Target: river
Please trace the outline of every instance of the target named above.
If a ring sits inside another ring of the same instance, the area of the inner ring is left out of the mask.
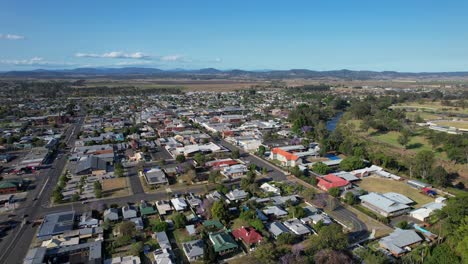
[[[343,112],[339,112],[338,114],[326,123],[326,126],[327,130],[331,132],[335,130],[337,125],[339,121],[343,115]]]

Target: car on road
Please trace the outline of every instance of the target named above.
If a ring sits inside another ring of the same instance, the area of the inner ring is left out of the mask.
[[[32,201],[35,201],[39,198],[36,197],[32,199],[34,200]]]
[[[90,202],[88,201],[84,200],[86,201],[82,201],[82,204],[86,204]]]

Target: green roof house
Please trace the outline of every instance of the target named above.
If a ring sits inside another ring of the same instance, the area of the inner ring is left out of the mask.
[[[149,204],[144,201],[140,204],[139,210],[140,209],[141,216],[144,216],[156,214],[157,212],[153,206]]]
[[[217,229],[219,230],[224,228],[224,226],[219,220],[215,219],[208,219],[203,222],[203,226],[208,228]]]
[[[238,246],[234,239],[233,239],[231,235],[224,231],[221,232],[209,234],[209,238],[212,244],[215,252],[221,255],[227,254],[234,251],[238,249]]]

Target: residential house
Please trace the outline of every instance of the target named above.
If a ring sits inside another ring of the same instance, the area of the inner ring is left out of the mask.
[[[270,233],[276,238],[278,238],[278,236],[284,233],[290,233],[290,231],[283,223],[276,221],[268,224],[267,223],[267,228]]]
[[[161,249],[172,249],[172,247],[169,239],[166,233],[167,232],[161,231],[163,232],[158,232],[154,233],[154,236],[158,243]]]
[[[213,246],[215,253],[222,255],[228,254],[238,249],[238,246],[234,239],[227,232],[223,231],[221,231],[221,232],[209,234],[209,238]]]
[[[99,220],[93,217],[91,212],[86,212],[81,215],[79,224],[78,224],[80,228],[87,227],[97,227],[99,224]]]
[[[156,207],[160,215],[165,215],[173,210],[173,209],[168,201],[162,200],[160,200],[156,202]]]
[[[146,201],[142,201],[139,208],[141,216],[146,216],[156,214],[157,212],[154,207],[150,204],[149,205]]]
[[[293,167],[302,163],[301,159],[298,156],[283,149],[284,147],[282,148],[274,148],[271,150],[270,159],[279,161],[282,166],[284,166]]]
[[[246,199],[248,195],[248,193],[243,190],[237,189],[235,189],[226,194],[226,197],[231,201],[238,201]]]
[[[271,206],[267,206],[263,209],[263,213],[268,216],[273,216],[277,218],[283,217],[288,215],[288,212],[284,210],[280,207],[275,205]]]
[[[174,255],[171,248],[160,248],[162,249],[158,249],[153,252],[153,256],[154,260],[153,264],[173,264],[177,263],[174,260]]]
[[[171,199],[171,202],[173,206],[176,211],[185,211],[188,207],[188,206],[184,198],[177,197],[179,198],[175,198]]]
[[[104,211],[103,216],[104,220],[111,221],[118,221],[119,219],[119,210],[116,208],[109,208]]]
[[[351,183],[348,181],[344,179],[333,174],[329,174],[325,176],[316,178],[318,179],[317,187],[325,191],[327,191],[332,188],[337,188],[343,190],[348,189],[346,188],[351,187]]]
[[[203,240],[193,240],[195,241],[191,241],[183,243],[182,244],[183,250],[186,256],[189,261],[195,261],[203,258],[204,252],[204,244]]]
[[[442,197],[440,197],[434,200],[436,201],[423,205],[419,208],[410,212],[409,215],[414,218],[418,220],[423,222],[427,221],[434,211],[442,209],[445,205],[445,202],[444,202],[446,198]]]
[[[262,235],[253,228],[251,227],[242,227],[232,231],[232,234],[236,240],[240,240],[246,245],[250,248],[255,247],[255,245],[259,244],[263,239]]]
[[[127,206],[123,206],[121,210],[122,210],[122,214],[124,220],[125,218],[126,220],[137,217],[137,212],[136,208],[133,207],[135,206],[128,205]]]
[[[140,257],[136,256],[127,256],[119,257],[121,256],[117,257],[116,257],[109,259],[104,260],[104,264],[141,264],[141,262]]]
[[[395,256],[400,256],[410,250],[407,248],[413,248],[421,243],[422,239],[414,230],[405,230],[397,228],[394,232],[383,238],[379,240],[379,246],[393,254]]]
[[[266,192],[272,193],[277,195],[281,195],[281,189],[267,182],[265,182],[260,186],[260,190],[261,189]]]
[[[139,171],[140,177],[144,177],[145,180],[148,185],[153,186],[160,185],[164,185],[168,184],[168,180],[163,170],[162,170],[158,168],[153,168],[145,172]]]
[[[299,220],[296,218],[295,218],[283,222],[283,224],[295,234],[301,236],[305,235],[309,235],[311,232],[310,228],[305,225]]]
[[[144,229],[144,225],[143,221],[141,217],[134,217],[136,218],[132,218],[129,220],[135,224],[135,229],[138,230],[142,230]]]

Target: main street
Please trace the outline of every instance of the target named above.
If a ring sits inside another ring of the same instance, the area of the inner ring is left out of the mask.
[[[11,219],[22,223],[13,228],[0,244],[0,263],[22,263],[31,242],[37,229],[31,225],[26,223],[27,219],[32,221],[41,217],[48,208],[51,195],[60,175],[64,169],[67,162],[67,155],[59,155],[53,162],[51,168],[40,171],[40,175],[36,178],[36,188],[28,193],[27,200],[23,202],[22,206],[15,211],[16,216]],[[65,139],[65,143],[69,146],[73,146],[76,138],[84,121],[84,117],[79,117],[66,131],[64,135]]]

